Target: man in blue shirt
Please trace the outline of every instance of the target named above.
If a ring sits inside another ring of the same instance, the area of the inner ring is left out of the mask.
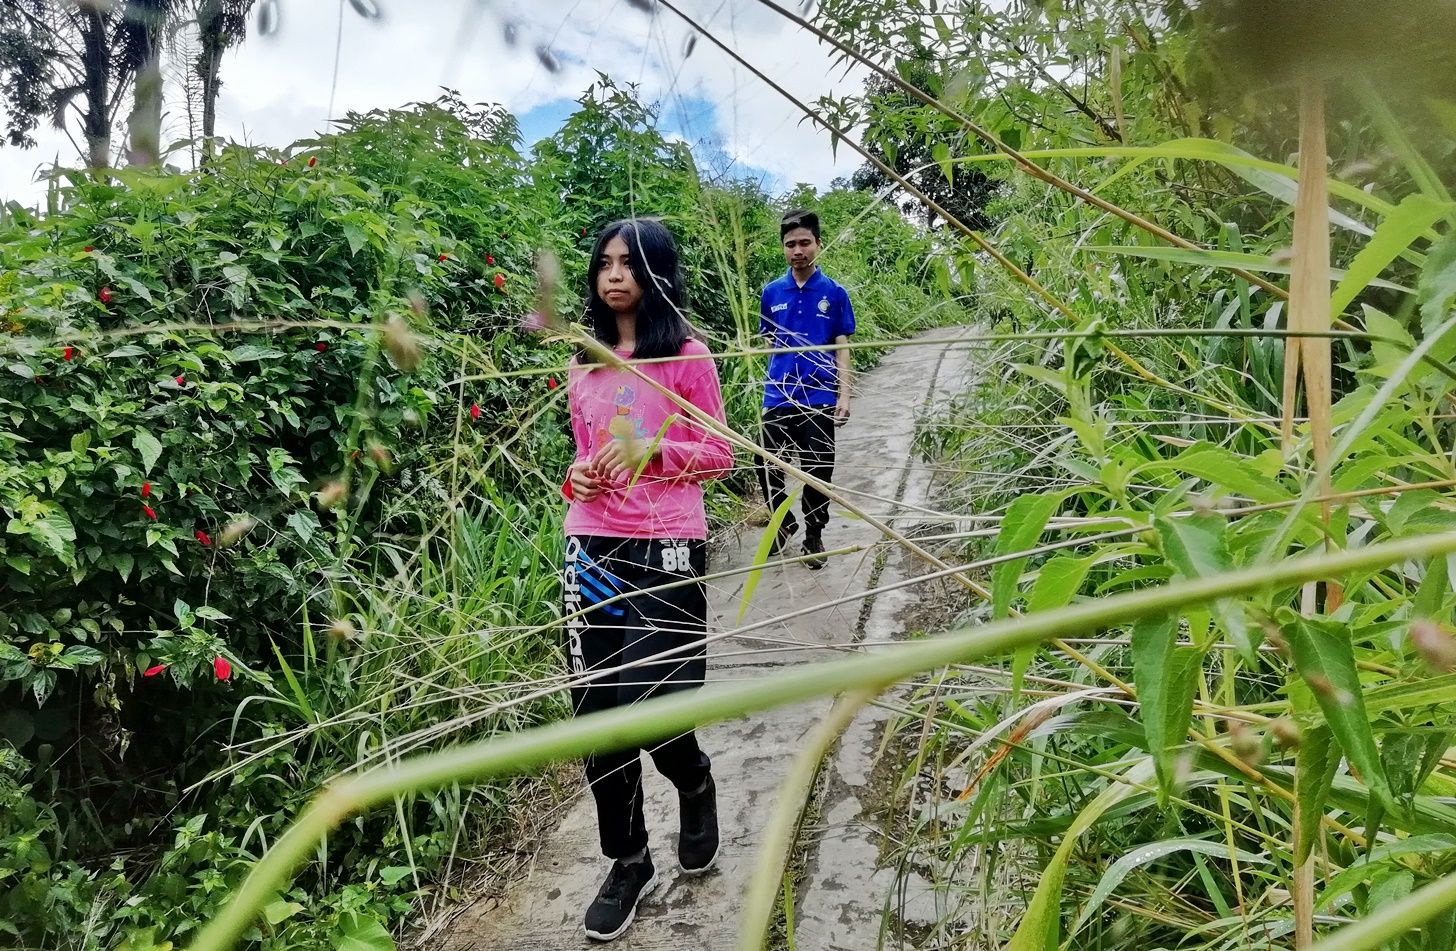
[[[792,210],[781,221],[781,240],[790,271],[764,288],[761,298],[761,332],[775,349],[813,347],[825,349],[773,354],[769,361],[763,407],[762,445],[777,456],[796,451],[803,471],[826,483],[832,480],[835,448],[835,429],[850,419],[850,350],[833,347],[847,342],[855,327],[854,313],[847,292],[819,270],[814,262],[821,249],[820,222],[814,211]],[[828,520],[828,497],[806,485],[801,503],[805,527],[804,549],[809,569],[824,567],[823,530]],[[771,511],[776,511],[786,499],[783,472],[765,463],[760,469],[762,489]],[[791,511],[781,524],[772,549],[777,554],[798,529],[797,520]]]

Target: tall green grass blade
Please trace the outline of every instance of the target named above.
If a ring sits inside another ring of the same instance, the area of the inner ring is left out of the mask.
[[[787,495],[785,499],[773,512],[755,550],[752,563],[753,569],[748,573],[736,623],[741,625],[746,615],[763,573],[763,566],[767,563],[777,534],[802,491],[797,489]]]
[[[1258,254],[1210,249],[1193,249],[1151,246],[1088,245],[1081,249],[1086,252],[1110,254],[1222,269],[1231,269],[1288,275],[1292,273],[1292,266],[1289,262]],[[1374,286],[1409,294],[1415,292],[1411,288],[1392,282],[1372,277],[1360,286]],[[1330,268],[1331,281],[1348,280],[1348,272],[1337,268]]]
[[[1333,291],[1331,303],[1331,320],[1338,319],[1358,296],[1368,287],[1376,284],[1379,274],[1419,239],[1438,221],[1456,210],[1456,204],[1439,201],[1423,195],[1411,195],[1404,199],[1391,214],[1382,221],[1371,240],[1361,249]]]
[[[1215,857],[1228,857],[1230,853],[1226,845],[1201,839],[1187,838],[1175,838],[1142,845],[1119,859],[1107,869],[1082,908],[1076,920],[1069,929],[1067,937],[1071,939],[1131,872],[1138,868],[1178,852],[1186,852]],[[1240,862],[1249,865],[1270,863],[1269,858],[1242,850],[1234,850],[1234,854]]]
[[[1111,808],[1136,792],[1153,777],[1155,771],[1151,757],[1134,762],[1081,811],[1065,833],[1062,842],[1045,869],[1025,914],[1005,951],[1045,951],[1059,947],[1061,900],[1066,873],[1081,836]]]

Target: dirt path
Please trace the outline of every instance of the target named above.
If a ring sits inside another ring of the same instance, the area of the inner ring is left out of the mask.
[[[679,875],[675,858],[677,804],[671,785],[648,765],[644,768],[645,806],[655,862],[664,881],[639,910],[637,921],[613,949],[732,949],[743,898],[765,826],[795,753],[830,703],[822,701],[779,709],[708,727],[699,732],[718,778],[723,848],[716,872],[696,880]],[[762,675],[780,665],[806,663],[900,635],[899,614],[915,597],[909,589],[886,593],[867,605],[853,594],[915,574],[914,567],[877,542],[879,532],[859,519],[845,518],[836,508],[824,538],[829,549],[863,544],[865,551],[835,558],[819,573],[794,565],[766,569],[746,609],[743,605],[745,575],[724,579],[710,589],[710,633],[768,621],[749,634],[716,640],[711,651],[709,683]],[[973,369],[967,349],[930,344],[898,348],[856,385],[854,420],[840,432],[835,481],[871,513],[906,527],[918,521],[930,492],[931,473],[914,463],[911,445],[916,419],[935,399],[960,392]],[[871,759],[882,721],[872,707],[852,725],[828,770],[814,842],[799,858],[803,864],[795,947],[801,950],[874,949],[888,885],[875,869],[876,835],[865,819]],[[480,897],[455,919],[443,946],[456,951],[529,951],[597,946],[583,936],[581,920],[609,865],[598,853],[593,804],[584,789],[569,802],[529,868],[504,895]],[[755,529],[722,545],[710,572],[750,564],[759,538]],[[913,902],[914,894],[901,884],[900,897]],[[939,330],[934,337],[951,337],[956,331]]]

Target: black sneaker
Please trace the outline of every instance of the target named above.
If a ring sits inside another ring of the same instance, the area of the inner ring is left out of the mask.
[[[797,524],[787,520],[780,524],[769,551],[769,557],[776,557],[782,553],[797,530]]]
[[[806,567],[812,570],[818,570],[824,567],[827,560],[824,554],[825,549],[820,532],[807,530],[803,546],[804,555],[812,556],[805,563]]]
[[[706,781],[706,788],[695,794],[679,793],[680,809],[680,828],[678,851],[680,867],[686,875],[693,876],[705,874],[712,869],[718,856],[720,844],[715,784],[711,774]]]
[[[638,902],[650,893],[658,881],[656,871],[649,854],[643,861],[630,863],[614,862],[598,894],[586,912],[584,924],[586,936],[597,941],[611,941],[622,935],[633,922]]]

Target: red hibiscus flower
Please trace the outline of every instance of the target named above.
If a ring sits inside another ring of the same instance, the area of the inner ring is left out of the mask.
[[[308,161],[308,167],[312,168],[317,164],[317,160],[316,156],[311,156]]]
[[[157,515],[154,509],[149,504],[143,504],[142,509],[147,518],[154,521],[157,519]]]
[[[195,536],[199,543],[205,547],[212,547],[212,540],[208,533],[200,529],[195,531]]]
[[[168,665],[166,664],[157,664],[144,671],[143,676],[150,678],[158,675],[167,669]]]
[[[232,671],[232,667],[230,663],[226,658],[219,656],[214,659],[213,664],[214,673],[217,679],[224,682],[230,678]]]
[[[504,275],[498,272],[493,279],[495,287],[499,290],[503,289],[506,283],[506,279]]]
[[[486,261],[487,265],[494,265],[495,261],[493,255],[486,255]]]
[[[94,246],[87,245],[83,249],[85,253],[90,253],[94,251]]]
[[[186,382],[185,375],[179,375],[174,378],[175,384],[180,387],[185,386]]]
[[[140,493],[142,498],[145,499],[149,497],[151,493],[151,484],[149,481],[143,483]]]
[[[445,262],[448,258],[448,254],[442,253],[438,257],[438,262]]]
[[[555,377],[549,377],[547,381],[548,389],[553,390],[557,389],[559,384]]]
[[[469,412],[473,420],[474,419],[479,419],[481,415],[481,407],[477,404],[472,404]]]
[[[109,286],[103,286],[97,293],[98,300],[104,304],[110,303],[113,298],[113,294],[112,290]]]
[[[325,352],[328,348],[328,343],[320,341],[314,345],[314,349],[319,352]]]
[[[63,360],[69,362],[73,359],[74,353],[74,348],[71,346],[66,346],[63,350]]]

